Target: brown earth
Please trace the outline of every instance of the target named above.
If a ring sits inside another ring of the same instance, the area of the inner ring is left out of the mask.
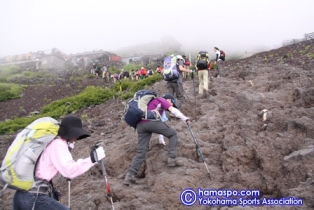
[[[247,205],[245,209],[312,209],[314,205],[313,197],[314,125],[314,62],[309,55],[314,54],[314,47],[313,43],[302,43],[262,53],[245,59],[225,62],[224,67],[225,77],[215,78],[210,82],[210,90],[207,97],[196,97],[197,106],[194,110],[194,96],[198,90],[198,79],[184,81],[184,89],[187,97],[181,111],[192,119],[191,126],[210,171],[211,179],[209,178],[204,164],[201,159],[196,158],[195,145],[189,129],[179,120],[170,117],[169,125],[177,130],[179,139],[178,156],[184,160],[184,166],[172,168],[166,166],[167,146],[158,145],[157,135],[152,136],[146,161],[138,175],[139,184],[127,187],[122,184],[125,173],[136,152],[137,136],[133,129],[124,124],[121,119],[125,101],[114,99],[102,104],[78,110],[76,114],[89,116],[84,121],[84,127],[92,133],[91,138],[76,143],[73,155],[75,159],[89,156],[90,146],[101,140],[105,145],[106,155],[105,162],[113,197],[115,209],[235,209],[243,209],[238,200],[238,206],[221,206],[199,205],[198,201],[191,207],[185,207],[180,200],[180,193],[190,187],[198,194],[198,188],[206,189],[259,190],[261,194],[258,198],[259,202],[263,198],[286,198],[292,196],[303,200],[303,206],[261,206]],[[97,165],[83,175],[71,181],[71,203],[72,209],[84,210],[89,209],[112,209],[107,197],[104,179],[101,173],[101,167]],[[26,91],[23,97],[25,101],[14,100],[7,102],[6,119],[17,114],[22,106],[26,108],[26,99],[34,97],[32,92]],[[62,203],[67,204],[67,183],[65,179],[57,177],[54,181],[62,193]],[[0,203],[0,209],[10,210],[14,191],[8,190]],[[0,157],[4,156],[7,148],[14,137],[13,135],[2,135],[0,139],[1,146]],[[154,84],[151,88],[161,95],[166,92],[165,81]],[[47,88],[46,95],[35,95],[39,98],[55,96],[53,88]],[[264,108],[268,111],[264,122],[261,112]],[[40,106],[35,103],[34,108],[26,111],[40,110]],[[258,201],[252,199],[252,204]],[[232,198],[239,199],[239,195]]]

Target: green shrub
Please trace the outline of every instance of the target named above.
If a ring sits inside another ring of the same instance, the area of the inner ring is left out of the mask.
[[[27,77],[31,75],[31,72],[29,71],[24,71],[23,74],[26,78]]]
[[[39,115],[33,116],[29,118],[25,117],[21,118],[14,118],[10,120],[4,122],[0,122],[0,134],[12,133],[16,131],[25,127],[33,121],[41,117],[49,116],[53,118],[57,119],[67,114],[75,111],[82,108],[103,103],[106,101],[115,97],[119,97],[124,100],[133,97],[135,92],[141,89],[147,89],[156,82],[161,80],[162,78],[160,74],[154,74],[154,75],[139,81],[124,80],[121,82],[121,86],[124,92],[120,92],[120,82],[115,83],[113,89],[91,86],[87,87],[84,91],[75,96],[55,101],[43,107]],[[71,102],[71,106],[67,107],[66,104],[67,102]]]
[[[82,82],[82,78],[78,77],[74,79],[76,80],[74,81],[78,82]]]
[[[24,87],[25,86],[20,85],[5,83],[0,83],[0,102],[6,101],[12,99],[20,97],[21,93],[22,94]]]
[[[19,66],[0,66],[0,82],[7,82],[8,78],[12,77],[13,75],[21,73],[21,70]]]
[[[310,53],[309,55],[308,53],[308,58],[311,59],[313,59],[314,57],[314,53]]]
[[[108,88],[103,89],[101,87],[89,86],[82,92],[75,96],[55,101],[48,105],[44,106],[41,112],[41,114],[46,115],[52,113],[58,117],[59,117],[65,114],[66,109],[65,104],[66,102],[70,102],[71,104],[68,111],[69,112],[80,109],[80,108],[87,107],[94,104],[100,104],[115,96],[115,95],[114,91],[113,91]]]

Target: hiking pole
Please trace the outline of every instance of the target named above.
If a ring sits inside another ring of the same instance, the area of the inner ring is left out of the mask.
[[[71,209],[71,203],[70,199],[71,193],[71,180],[69,179],[67,179],[68,183],[68,208]]]
[[[190,131],[193,139],[196,146],[197,158],[199,158],[199,155],[201,157],[207,170],[209,178],[210,177],[211,179],[211,177],[208,167],[206,163],[203,155],[197,142],[193,132],[192,131],[191,126],[190,128],[190,124],[187,124]]]
[[[114,210],[114,208],[112,196],[110,186],[107,179],[107,176],[104,163],[104,159],[103,159],[100,161],[103,174],[106,184],[107,191],[107,195],[110,199],[111,207],[112,205],[112,210]]]

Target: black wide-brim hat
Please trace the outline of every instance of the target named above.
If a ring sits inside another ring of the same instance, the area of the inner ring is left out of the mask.
[[[176,100],[174,96],[167,94],[168,95],[164,95],[163,98],[166,99],[171,99],[171,103],[172,102],[174,107],[177,108],[176,104]]]
[[[69,115],[65,117],[61,122],[58,134],[61,137],[68,140],[75,139],[80,140],[86,138],[90,136],[90,134],[82,128],[82,122],[80,118],[74,115]]]

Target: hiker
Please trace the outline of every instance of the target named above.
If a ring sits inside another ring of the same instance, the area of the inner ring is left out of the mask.
[[[136,72],[136,78],[135,76],[136,81],[138,81],[140,77],[140,70],[137,69]]]
[[[152,69],[149,69],[147,72],[146,77],[152,76],[154,73]]]
[[[141,67],[140,74],[140,80],[144,79],[146,77],[147,71],[144,67]]]
[[[169,139],[169,144],[168,157],[167,161],[169,167],[171,167],[183,165],[182,160],[176,158],[177,154],[177,143],[178,139],[177,132],[172,128],[167,125],[164,121],[167,120],[165,116],[165,112],[168,111],[178,118],[180,118],[184,123],[189,124],[189,118],[182,114],[177,107],[175,98],[171,95],[166,95],[162,97],[157,97],[152,100],[148,103],[147,110],[155,110],[160,106],[158,110],[161,116],[161,120],[140,120],[137,124],[136,128],[138,135],[138,139],[137,152],[131,163],[124,180],[125,185],[135,184],[136,182],[135,176],[136,176],[142,164],[146,157],[146,155],[149,145],[150,139],[153,133],[161,134]]]
[[[106,82],[110,82],[111,75],[110,71],[106,71],[104,75],[104,79]]]
[[[106,65],[105,67],[104,65],[101,69],[102,73],[102,78],[105,79],[107,71]]]
[[[81,119],[74,115],[68,115],[61,122],[57,137],[47,146],[39,158],[35,172],[37,186],[32,188],[28,191],[21,190],[17,190],[13,199],[13,209],[16,210],[45,209],[47,210],[51,209],[68,210],[68,208],[56,200],[52,197],[50,197],[52,186],[50,182],[54,176],[56,176],[58,172],[63,176],[69,179],[72,179],[86,172],[99,161],[105,157],[104,147],[100,146],[96,149],[93,149],[90,156],[84,159],[80,159],[76,161],[73,160],[69,147],[73,148],[76,141],[89,137],[91,135],[82,128],[82,124]]]
[[[161,68],[160,65],[158,65],[156,69],[156,71],[158,74],[162,74],[163,70],[162,66]]]
[[[167,81],[167,85],[166,83],[167,89],[167,93],[170,95],[174,95],[175,93],[177,100],[176,106],[180,109],[183,102],[184,97],[183,80],[183,72],[189,73],[194,71],[193,70],[189,70],[185,68],[184,67],[184,62],[185,62],[182,56],[180,55],[178,55],[176,56],[177,60],[177,64],[176,65],[179,72],[179,78],[171,81]]]
[[[222,55],[221,57],[221,52],[218,47],[214,47],[214,50],[216,54],[215,64],[217,64],[217,69],[218,73],[217,78],[223,77],[222,76],[222,64],[225,59]]]
[[[198,94],[201,96],[207,97],[208,87],[208,77],[209,73],[210,65],[209,57],[207,51],[200,51],[198,55],[196,68],[198,73],[199,83],[199,89]]]
[[[112,75],[113,83],[116,83],[119,79],[119,74],[115,73]]]
[[[189,71],[190,69],[190,62],[188,58],[184,55],[182,55],[183,58],[185,62],[184,63],[184,68],[188,69]],[[185,81],[188,77],[190,73],[183,72],[183,79],[185,79]]]
[[[136,78],[136,72],[133,70],[131,70],[131,80],[135,80]]]

